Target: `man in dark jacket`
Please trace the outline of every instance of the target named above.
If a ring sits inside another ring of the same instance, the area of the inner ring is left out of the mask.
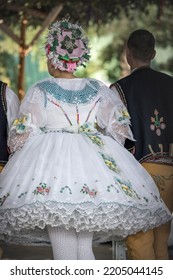
[[[125,146],[133,153],[135,157],[146,169],[154,179],[159,189],[162,198],[171,212],[173,212],[173,127],[172,123],[173,117],[173,77],[163,73],[156,71],[151,68],[151,62],[156,53],[155,48],[155,38],[149,31],[141,29],[131,33],[127,42],[126,51],[126,58],[131,70],[131,74],[111,85],[110,88],[115,91],[115,94],[119,93],[127,108],[131,117],[132,131],[137,142],[126,141]],[[168,250],[168,240],[170,232],[171,223],[166,224],[146,232],[140,232],[127,238],[126,243],[129,255],[133,259],[169,259]]]
[[[7,84],[0,81],[0,114],[1,118],[0,125],[0,174],[5,164],[7,163],[9,155],[9,151],[7,145],[7,139],[9,130],[13,120],[17,117],[17,115],[19,108],[19,100],[16,94],[8,87],[7,88]],[[2,255],[2,250],[0,246],[0,259]]]

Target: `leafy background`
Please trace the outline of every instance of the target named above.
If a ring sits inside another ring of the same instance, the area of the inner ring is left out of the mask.
[[[21,23],[24,17],[27,19],[26,40],[26,44],[28,44],[41,27],[45,18],[56,5],[62,4],[62,9],[57,18],[69,17],[72,22],[77,22],[81,24],[85,30],[90,40],[91,54],[91,59],[86,68],[80,68],[76,73],[77,76],[82,77],[88,76],[100,79],[108,85],[129,73],[129,69],[125,57],[125,44],[129,34],[134,30],[140,28],[144,28],[150,30],[155,35],[156,41],[156,57],[153,61],[152,66],[156,69],[172,75],[173,71],[173,1],[164,0],[156,1],[111,0],[103,1],[94,0],[82,1],[77,0],[67,1],[44,1],[0,0],[1,13],[0,16],[0,79],[4,81],[18,94],[18,78],[20,74],[19,67],[19,45],[6,34],[1,28],[1,23],[4,22],[15,35],[20,36],[21,28]],[[25,58],[25,72],[24,89],[25,93],[29,87],[38,80],[48,76],[44,51],[44,44],[47,31],[45,30],[41,35],[33,46],[31,50]]]

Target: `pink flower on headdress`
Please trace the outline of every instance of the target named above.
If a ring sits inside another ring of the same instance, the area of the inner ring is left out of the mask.
[[[81,39],[76,39],[75,42],[73,49],[73,51],[69,53],[68,54],[71,59],[74,58],[78,57],[78,58],[82,57],[82,56],[85,52],[86,51],[83,43]],[[68,37],[68,38],[72,40],[72,35],[71,31],[66,31],[62,33],[64,34],[63,35],[61,34],[58,39],[59,39],[59,44],[56,48],[56,52],[61,55],[65,55],[66,54],[68,50],[63,48],[62,47],[63,42],[64,44],[64,39]]]
[[[67,65],[67,71],[70,72],[74,72],[72,71],[76,70],[76,62],[68,62]]]
[[[58,46],[56,48],[57,55],[58,54],[63,56],[66,55],[67,51],[66,49],[63,49]]]
[[[51,45],[49,43],[46,47],[46,55],[48,55],[50,51]]]
[[[51,26],[48,36],[46,46],[45,44],[46,55],[56,69],[58,68],[63,71],[73,72],[78,66],[82,65],[90,59],[90,50],[88,47],[88,40],[82,28],[77,24],[73,24],[65,19],[61,21],[58,21]]]
[[[71,57],[80,57],[78,58],[82,57],[82,56],[85,52],[85,48],[83,42],[80,40],[76,40],[76,42],[77,48],[73,50],[72,55],[71,53]]]

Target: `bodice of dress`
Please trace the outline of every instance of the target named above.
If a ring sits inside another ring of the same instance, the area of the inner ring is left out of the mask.
[[[74,88],[68,89],[62,88],[63,85],[48,81],[43,81],[37,85],[38,95],[40,91],[40,95],[44,94],[44,105],[46,118],[45,129],[62,129],[68,127],[76,127],[82,125],[88,121],[91,125],[94,125],[97,110],[99,101],[101,96],[98,90],[99,86],[97,80],[90,84],[83,82]],[[68,84],[76,82],[70,80]]]
[[[125,137],[134,140],[130,127],[130,118],[126,108],[119,97],[112,92],[105,84],[95,79],[85,79],[79,78],[69,79],[47,78],[37,83],[30,88],[21,104],[20,111],[21,118],[12,126],[12,130],[17,129],[18,133],[21,134],[27,132],[26,126],[32,128],[35,134],[39,130],[59,130],[63,129],[78,132],[80,127],[86,124],[94,128],[95,121],[100,128],[105,129],[105,133],[109,135],[122,144],[123,144]]]

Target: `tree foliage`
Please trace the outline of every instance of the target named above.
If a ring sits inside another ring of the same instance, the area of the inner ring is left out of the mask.
[[[107,24],[103,26],[105,30],[103,33],[105,34],[112,33],[112,39],[108,43],[106,47],[101,50],[100,59],[104,62],[104,66],[109,65],[107,73],[108,79],[111,81],[115,81],[115,75],[118,80],[119,75],[125,75],[122,72],[122,66],[124,55],[125,44],[130,33],[136,29],[142,28],[143,29],[147,29],[154,34],[156,41],[156,49],[163,49],[165,53],[163,60],[159,55],[163,57],[163,52],[157,51],[156,59],[154,60],[155,66],[158,70],[164,71],[173,74],[172,62],[172,58],[170,49],[168,51],[168,46],[173,49],[173,24],[170,20],[173,14],[173,6],[165,6],[161,14],[158,14],[158,7],[154,4],[149,4],[145,7],[148,13],[143,13],[139,10],[130,10],[127,18],[124,10],[121,10],[121,14],[120,19],[114,19],[111,25]],[[116,71],[120,69],[119,73]]]
[[[1,11],[3,11],[0,18],[9,23],[13,26],[18,24],[23,14],[26,14],[29,24],[33,26],[41,25],[43,20],[48,13],[52,10],[52,8],[59,4],[63,4],[63,8],[59,16],[62,17],[69,17],[75,21],[79,21],[82,25],[86,26],[92,22],[93,23],[100,25],[108,22],[115,18],[119,18],[121,10],[123,9],[126,15],[129,16],[129,12],[134,10],[138,10],[143,13],[148,13],[148,4],[155,4],[158,8],[158,16],[160,16],[162,12],[163,6],[173,6],[173,0],[144,0],[140,1],[136,0],[102,0],[104,1],[96,0],[59,0],[61,1],[53,0],[41,0],[37,1],[33,0],[0,0]]]
[[[166,50],[168,46],[172,47],[173,37],[173,23],[171,20],[173,13],[173,0],[145,0],[141,1],[135,0],[70,0],[37,0],[0,0],[1,11],[0,20],[0,25],[2,21],[12,29],[15,34],[20,34],[21,22],[24,16],[27,18],[27,41],[30,42],[34,33],[38,31],[46,17],[55,6],[62,4],[63,8],[57,18],[69,17],[72,22],[79,22],[86,30],[90,38],[91,52],[92,58],[87,68],[79,70],[78,74],[82,76],[90,76],[94,77],[97,72],[97,77],[103,80],[113,81],[122,75],[124,54],[124,46],[129,33],[135,29],[140,28],[145,28],[153,32],[156,38],[157,46]],[[2,33],[0,33],[1,39],[0,52],[1,54],[0,59],[1,65],[0,72],[2,78],[2,72],[8,76],[12,74],[7,66],[5,69],[5,64],[13,67],[14,76],[9,78],[14,85],[16,78],[16,72],[15,65],[18,46]],[[37,40],[37,46],[32,48],[32,57],[30,57],[30,62],[35,59],[38,59],[37,63],[37,67],[41,67],[43,70],[46,69],[43,56],[43,51],[40,58],[40,46],[43,44],[45,33],[43,33],[41,38]],[[172,73],[173,59],[171,55],[168,59],[162,60],[156,66],[162,70]]]

